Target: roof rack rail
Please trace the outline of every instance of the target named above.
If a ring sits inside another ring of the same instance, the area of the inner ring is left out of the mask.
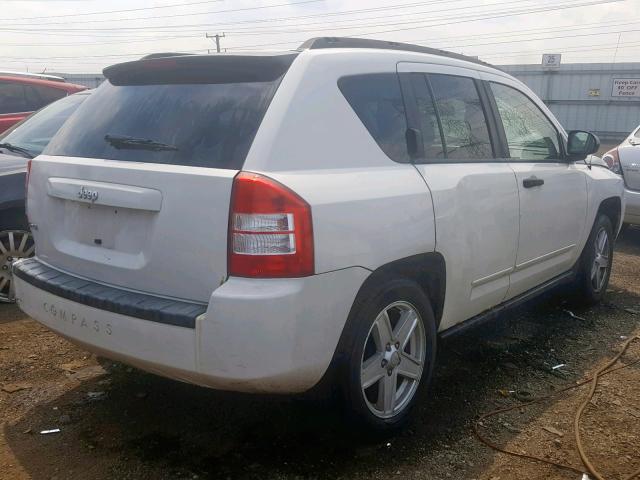
[[[488,63],[475,58],[452,52],[412,44],[389,41],[348,37],[316,37],[306,41],[298,48],[299,50],[314,49],[345,48],[368,48],[375,49],[396,50],[423,53],[451,58],[461,60],[495,68],[496,67]]]
[[[39,74],[26,72],[8,71],[0,71],[0,75],[6,76],[21,77],[38,79],[45,80],[60,82],[67,82],[64,78],[59,76],[46,74]]]

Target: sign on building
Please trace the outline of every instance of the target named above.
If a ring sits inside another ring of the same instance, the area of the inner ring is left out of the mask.
[[[543,68],[559,68],[561,64],[561,54],[543,54],[542,63]]]
[[[631,78],[623,79],[613,78],[613,84],[612,97],[640,97],[640,78]]]

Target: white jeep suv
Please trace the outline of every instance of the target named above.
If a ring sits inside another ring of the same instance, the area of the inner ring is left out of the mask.
[[[607,287],[615,239],[624,210],[622,179],[605,168],[586,166],[583,159],[597,149],[598,140],[586,131],[567,134],[542,102],[521,82],[495,68],[473,59],[416,46],[369,40],[322,38],[308,41],[294,53],[153,57],[105,68],[106,81],[80,107],[29,168],[28,213],[36,244],[36,257],[14,265],[15,289],[22,309],[43,324],[89,350],[168,377],[223,390],[288,394],[307,391],[322,381],[339,387],[348,410],[369,427],[384,429],[400,425],[432,376],[438,338],[490,318],[500,311],[563,282],[573,282],[588,302],[599,300]]]

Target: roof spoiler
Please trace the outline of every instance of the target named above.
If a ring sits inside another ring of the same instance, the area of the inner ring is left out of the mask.
[[[182,84],[212,84],[233,83],[268,82],[276,80],[286,72],[298,54],[294,52],[286,54],[262,55],[184,55],[176,54],[172,56],[145,58],[139,60],[112,65],[103,70],[105,77],[114,85]]]

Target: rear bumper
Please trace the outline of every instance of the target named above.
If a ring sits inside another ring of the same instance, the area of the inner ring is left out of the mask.
[[[640,191],[632,190],[625,188],[625,197],[626,207],[625,211],[624,222],[636,225],[640,225]]]
[[[194,310],[189,314],[196,314],[193,324],[161,321],[150,312],[118,309],[112,305],[95,303],[91,297],[92,286],[85,286],[74,295],[50,286],[58,277],[55,273],[26,275],[24,261],[16,263],[15,288],[20,307],[33,318],[59,334],[97,354],[127,363],[163,376],[222,390],[273,393],[294,393],[306,391],[318,382],[329,366],[355,296],[370,271],[357,267],[299,279],[255,279],[231,278],[214,292],[205,311]],[[96,292],[104,297],[105,293],[99,284]],[[148,305],[149,299],[140,297],[141,305]],[[124,297],[137,294],[120,290]],[[74,286],[72,278],[62,283]]]

